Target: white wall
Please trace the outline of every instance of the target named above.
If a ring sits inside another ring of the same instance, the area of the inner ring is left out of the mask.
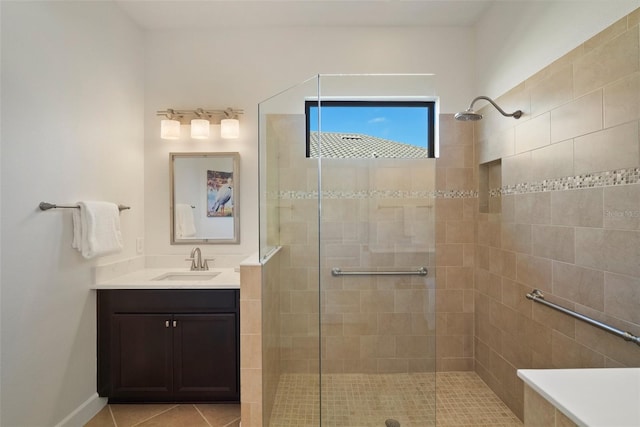
[[[120,254],[98,259],[102,263],[135,256],[135,238],[143,235],[144,207],[143,182],[143,39],[141,31],[111,2],[2,2],[1,38],[2,42],[2,89],[1,230],[2,235],[1,286],[1,386],[2,426],[54,426],[96,394],[96,350],[95,291],[89,290],[96,260],[86,260],[71,248],[72,230],[70,210],[38,211],[38,202],[43,201],[63,204],[85,199],[104,200],[130,205],[132,209],[121,214],[125,250]]]
[[[169,153],[183,151],[239,151],[241,158],[241,244],[202,247],[211,253],[254,253],[258,247],[257,104],[262,101],[317,74],[346,73],[436,73],[436,94],[442,97],[441,112],[457,111],[467,105],[473,93],[471,79],[473,71],[470,67],[474,47],[465,42],[473,35],[469,28],[295,28],[236,29],[215,31],[152,31],[147,34],[146,51],[145,129],[145,201],[146,205],[145,232],[147,254],[187,254],[189,248],[169,245]],[[159,119],[154,111],[170,108],[198,108],[240,108],[246,111],[241,118],[241,138],[235,141],[221,140],[217,135],[207,142],[192,140],[185,136],[181,141],[166,141],[159,138]]]
[[[640,0],[598,0],[592,1],[563,0],[555,1],[522,2],[518,1],[497,1],[476,26],[475,43],[477,47],[476,75],[477,95],[483,94],[492,97],[498,97],[615,22],[640,6]]]

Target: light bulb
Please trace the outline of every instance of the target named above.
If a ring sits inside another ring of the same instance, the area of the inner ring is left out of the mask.
[[[179,139],[180,135],[180,122],[177,120],[165,119],[161,121],[161,139],[169,139],[173,140],[175,139]]]
[[[191,122],[191,138],[198,139],[208,139],[210,132],[210,121],[203,119],[192,119]]]
[[[239,136],[239,120],[235,119],[221,119],[221,138],[226,139],[237,139]]]

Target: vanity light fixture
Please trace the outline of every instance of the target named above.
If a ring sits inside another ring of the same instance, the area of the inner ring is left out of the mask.
[[[202,108],[198,108],[195,112],[197,118],[191,119],[191,138],[196,139],[208,139],[210,132],[210,124],[209,120],[204,117],[206,117]]]
[[[243,110],[230,108],[223,110],[197,108],[194,110],[179,110],[169,109],[155,112],[157,115],[164,117],[161,121],[161,139],[180,139],[180,125],[191,125],[190,132],[191,138],[198,139],[208,139],[210,135],[210,124],[220,124],[221,130],[221,137],[225,139],[234,139],[239,137],[239,124],[238,115],[243,114]]]
[[[166,119],[161,120],[161,139],[179,139],[180,133],[180,121],[176,120],[176,116],[174,110],[168,109],[165,115]]]
[[[224,119],[221,119],[221,138],[226,139],[235,139],[239,138],[239,121],[237,118],[237,116],[232,109],[228,109],[224,111],[225,117]]]

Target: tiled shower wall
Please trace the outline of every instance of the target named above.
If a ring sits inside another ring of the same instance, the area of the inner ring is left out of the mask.
[[[432,370],[473,370],[473,266],[477,199],[472,124],[454,121],[453,115],[440,115],[441,151],[434,173],[434,160],[422,159],[409,160],[375,159],[323,160],[323,190],[322,247],[325,263],[318,271],[317,160],[304,158],[304,123],[301,117],[281,115],[270,117],[269,138],[277,141],[278,148],[280,252],[281,268],[280,316],[281,372],[318,373],[319,302],[322,297],[323,372],[406,372]],[[330,268],[357,269],[403,269],[430,266],[428,278],[331,277]],[[323,282],[323,293],[318,293],[319,273]]]
[[[478,208],[477,187],[478,178],[474,160],[473,131],[473,123],[456,121],[451,114],[440,114],[440,156],[436,162],[436,264],[437,268],[436,293],[436,349],[437,371],[458,371],[473,370],[474,363],[473,354],[474,309],[473,272],[475,248],[475,223]]]
[[[317,160],[304,158],[304,121],[299,116],[297,126],[290,116],[273,116],[272,136],[278,139],[281,283],[280,313],[281,372],[318,373],[319,306],[322,306],[322,344],[323,372],[407,372],[431,370],[473,370],[473,294],[474,230],[477,199],[472,125],[454,121],[452,115],[442,115],[441,120],[441,157],[434,169],[434,160],[424,159],[405,160],[375,159],[323,160],[322,239],[323,266],[318,271]],[[334,278],[330,273],[332,266],[344,269],[406,269],[424,265],[430,269],[429,277],[352,277]],[[318,293],[318,278],[323,282],[322,293]]]
[[[480,170],[491,162],[491,170],[500,172],[500,188],[489,188],[492,209],[478,215],[475,270],[475,370],[519,417],[523,417],[523,384],[516,376],[516,370],[522,368],[570,368],[640,366],[640,348],[584,323],[524,298],[534,288],[542,290],[546,299],[636,334],[640,334],[640,147],[639,139],[640,87],[639,11],[635,11],[508,92],[497,101],[507,111],[522,109],[525,114],[520,120],[501,117],[493,108],[485,108],[485,119],[475,125],[475,144]]]

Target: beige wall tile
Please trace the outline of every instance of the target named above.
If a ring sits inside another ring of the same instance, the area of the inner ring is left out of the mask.
[[[319,296],[317,291],[306,291],[295,290],[290,292],[291,309],[290,312],[295,313],[317,313],[319,309]]]
[[[532,240],[532,234],[531,230],[532,226],[529,224],[502,223],[502,247],[506,250],[526,254],[531,254],[532,248],[531,244]]]
[[[557,225],[579,226],[586,227],[602,227],[603,223],[603,188],[594,188],[592,189],[585,189],[551,192],[551,218],[552,224]]]
[[[460,198],[438,198],[435,200],[436,212],[436,221],[446,221],[451,220],[458,221],[463,220],[463,200]]]
[[[531,97],[531,115],[534,117],[547,112],[558,106],[565,104],[573,99],[573,69],[572,64],[566,64],[555,72],[539,82],[530,89]]]
[[[637,184],[608,187],[604,188],[604,228],[635,230],[640,230],[640,184]]]
[[[602,271],[583,268],[572,264],[557,262],[553,262],[553,293],[561,297],[604,312],[604,274]]]
[[[536,149],[550,144],[551,133],[550,132],[550,113],[544,113],[523,123],[519,123],[515,128],[515,150],[516,154]]]
[[[555,407],[534,390],[527,385],[525,385],[524,400],[524,427],[553,427],[555,424]]]
[[[436,245],[436,266],[463,266],[463,244],[443,244],[441,245]]]
[[[464,312],[464,290],[438,290],[436,293],[436,308],[437,312],[441,313]]]
[[[410,313],[378,313],[378,327],[380,335],[405,335],[410,333],[412,322]]]
[[[550,224],[551,220],[551,192],[544,192],[542,193],[532,193],[515,195],[515,222],[527,224]]]
[[[590,228],[576,227],[575,232],[576,257],[575,264],[599,270],[606,270],[605,250],[604,248],[605,238],[604,230],[597,228]]]
[[[640,119],[640,73],[636,72],[609,85],[604,87],[604,124],[605,128],[611,127],[631,121]]]
[[[551,111],[550,121],[551,143],[555,143],[597,131],[603,129],[603,109],[602,90],[597,90]]]
[[[639,36],[638,27],[636,26],[605,43],[601,44],[588,52],[574,63],[574,96],[579,96],[600,88],[613,81],[637,71],[640,65],[639,54]]]
[[[515,222],[515,195],[502,195],[502,207],[501,218],[503,222]]]
[[[620,230],[605,230],[605,253],[607,271],[638,277],[640,276],[640,232]]]
[[[575,325],[577,321],[563,313],[545,306],[532,302],[533,305],[532,310],[532,320],[553,332],[558,332],[562,335],[569,338],[575,338]],[[545,295],[546,299],[569,308],[573,308],[571,305],[563,301],[559,301],[555,298]],[[551,362],[552,358],[548,358],[549,362]],[[550,351],[547,356],[551,355]]]
[[[467,190],[476,188],[474,181],[473,170],[469,168],[448,168],[446,172],[446,190]]]
[[[475,223],[472,221],[447,221],[446,226],[446,243],[474,243],[475,239]]]
[[[461,168],[470,167],[465,160],[465,154],[473,147],[461,145],[440,145],[440,156],[437,160],[437,167],[442,168]]]
[[[241,334],[261,334],[262,330],[261,301],[257,300],[246,300],[240,301],[241,317]]]
[[[477,145],[478,149],[478,163],[484,163],[515,154],[515,131],[512,127],[511,129],[504,130],[494,135],[489,139],[480,140]]]
[[[574,146],[573,141],[569,140],[550,145],[531,152],[531,162],[530,167],[531,181],[538,182],[552,178],[558,178],[574,175],[573,163],[574,157]]]
[[[620,367],[632,367],[638,365],[638,354],[637,347],[629,344],[618,337],[583,322],[576,323],[576,340],[587,347],[588,347],[599,353],[607,355],[607,367],[617,364]],[[583,307],[579,307],[580,312],[589,316],[636,335],[640,335],[640,326],[625,322],[610,316],[606,316],[593,310]]]
[[[373,313],[382,312],[389,312],[394,311],[395,291],[391,290],[362,290],[360,293],[360,311],[366,313],[375,312]]]
[[[526,317],[531,318],[532,316],[532,304],[524,297],[527,293],[531,292],[531,288],[512,280],[502,279],[502,303]]]
[[[473,267],[446,267],[446,289],[472,289],[474,281],[473,280]]]
[[[347,337],[333,336],[331,337],[326,337],[324,349],[325,350],[324,359],[331,360],[360,359],[360,341],[358,337]]]
[[[461,145],[466,145],[473,146],[473,130],[474,126],[473,122],[464,122],[455,120],[454,114],[440,114],[440,146]]]
[[[241,287],[240,298],[244,300],[249,299],[257,299],[261,298],[262,281],[261,268],[258,266],[241,266],[241,281],[242,285]]]
[[[477,234],[477,243],[482,245],[486,245],[494,247],[501,247],[501,223],[496,221],[486,221],[488,222],[483,222],[478,225]]]
[[[555,368],[561,369],[566,368],[600,368],[604,367],[604,356],[586,347],[579,344],[573,340],[559,332],[553,330],[552,337],[552,362]]]
[[[517,280],[522,283],[536,289],[551,291],[552,273],[552,265],[551,260],[527,255],[521,254],[517,254]]]
[[[502,185],[505,186],[531,182],[532,180],[531,170],[532,164],[531,152],[528,151],[523,153],[512,156],[506,157],[502,159]]]
[[[617,274],[607,273],[605,276],[605,312],[620,319],[635,323],[640,325],[640,310],[638,310],[638,303],[640,300],[640,279],[637,274],[635,277],[625,276]],[[636,258],[637,263],[640,258]]]
[[[635,121],[574,139],[574,168],[575,174],[580,174],[638,166],[640,159],[640,145],[638,135],[638,122]]]
[[[640,276],[640,242],[640,232],[620,230],[609,230],[586,228],[576,228],[576,264],[587,267],[632,276]]]

